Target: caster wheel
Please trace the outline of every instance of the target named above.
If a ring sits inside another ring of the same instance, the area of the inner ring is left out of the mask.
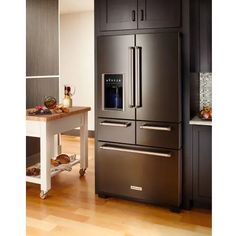
[[[86,171],[86,169],[80,169],[79,174],[81,175],[79,176],[84,176]]]
[[[40,197],[41,199],[45,199],[47,196],[47,192],[44,192],[43,189],[40,193]]]

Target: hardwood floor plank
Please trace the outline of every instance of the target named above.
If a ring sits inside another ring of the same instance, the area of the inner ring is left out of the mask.
[[[103,236],[108,235],[108,236],[112,235],[117,236],[121,236],[125,234],[121,231],[120,232],[117,230],[112,230],[102,226],[98,226],[91,224],[85,223],[87,222],[82,223],[77,221],[66,219],[62,219],[62,218],[50,215],[44,220],[50,223],[56,222],[58,226],[59,225],[61,227],[67,228],[67,232],[69,229],[70,231],[73,230],[73,232],[77,232],[81,234],[89,235],[93,235],[95,231],[97,236]]]
[[[45,221],[46,220],[41,220],[30,217],[27,217],[26,220],[27,227],[33,227],[44,231],[48,231],[48,232],[54,229],[57,225],[55,223],[51,222],[50,223]]]

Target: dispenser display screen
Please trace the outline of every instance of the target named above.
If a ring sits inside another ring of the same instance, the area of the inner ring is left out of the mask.
[[[123,86],[123,75],[121,74],[104,74],[103,83],[104,83],[103,87],[104,86],[104,110],[108,109],[117,110],[123,110]]]

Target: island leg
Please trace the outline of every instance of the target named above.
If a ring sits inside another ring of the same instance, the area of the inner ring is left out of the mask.
[[[84,112],[82,124],[80,128],[80,176],[82,176],[84,175],[86,170],[88,166],[88,113],[86,112],[85,114]]]
[[[41,127],[40,146],[40,174],[41,182],[40,191],[41,189],[40,196],[43,199],[47,198],[46,197],[48,192],[51,188],[51,173],[50,166],[51,168],[50,160],[53,155],[54,137],[54,136],[49,134],[47,131],[47,122],[42,122]]]

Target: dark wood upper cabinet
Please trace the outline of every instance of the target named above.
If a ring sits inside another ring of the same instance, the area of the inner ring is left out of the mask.
[[[190,11],[190,60],[191,72],[212,72],[212,0],[191,0],[190,3],[191,8]]]
[[[212,72],[212,0],[200,0],[200,72]]]
[[[212,186],[212,128],[208,126],[193,126],[193,202],[194,206],[197,206],[211,208]]]
[[[42,0],[38,1],[32,0],[27,0],[26,3],[26,76],[36,76],[55,75],[59,75],[59,46],[58,15],[58,0]]]
[[[138,18],[138,28],[165,28],[180,27],[181,23],[180,19],[181,15],[181,0],[139,0],[138,3],[139,12],[138,13],[139,17]]]
[[[100,28],[102,31],[111,30],[122,30],[133,29],[137,28],[137,0],[100,0],[100,5],[99,3],[100,11]]]
[[[117,30],[137,29],[154,28],[163,28],[180,27],[181,23],[181,0],[98,0],[100,4],[98,4],[100,15],[100,31]]]

